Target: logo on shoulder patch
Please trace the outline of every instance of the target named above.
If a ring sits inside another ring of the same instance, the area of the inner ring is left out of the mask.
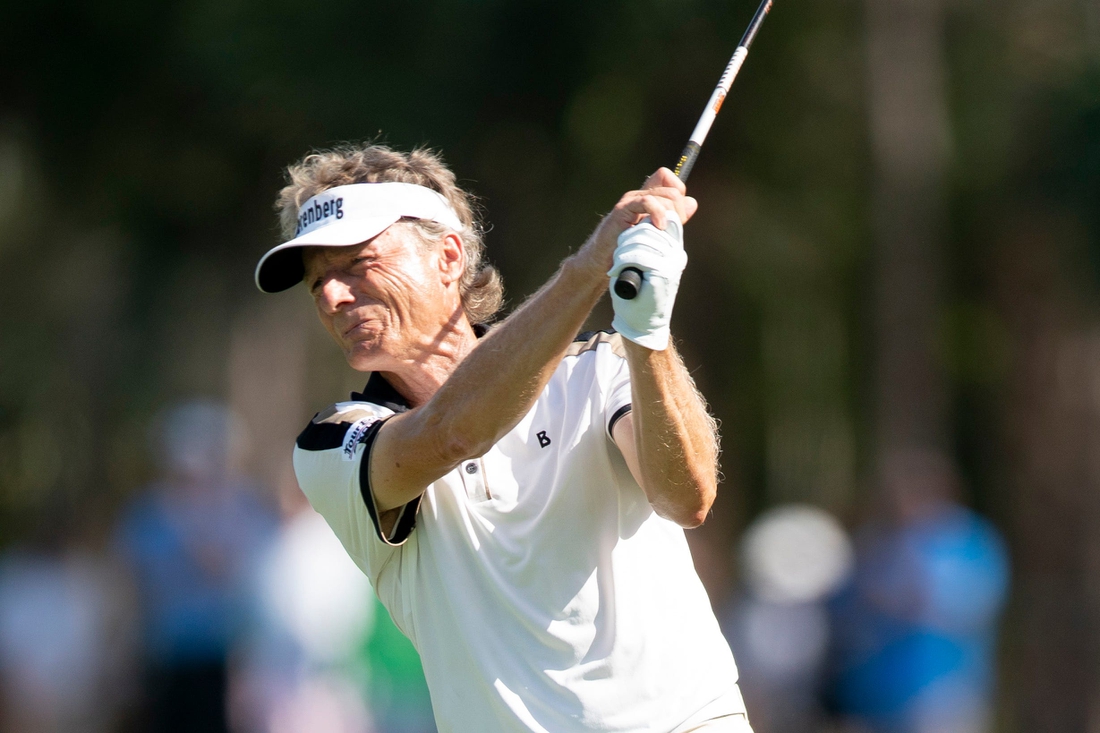
[[[350,425],[345,435],[342,445],[342,456],[344,461],[353,461],[355,457],[356,446],[360,443],[367,432],[372,425],[381,419],[377,417],[369,417],[358,420]]]

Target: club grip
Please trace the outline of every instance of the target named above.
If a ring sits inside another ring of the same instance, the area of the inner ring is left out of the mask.
[[[614,285],[614,291],[616,295],[625,300],[631,300],[637,297],[641,287],[643,276],[641,270],[633,267],[626,267],[619,274]]]

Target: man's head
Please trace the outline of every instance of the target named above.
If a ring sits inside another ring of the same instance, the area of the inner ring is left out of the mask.
[[[470,196],[456,185],[455,176],[432,151],[420,149],[404,154],[380,145],[363,145],[312,153],[287,169],[288,185],[280,192],[276,206],[287,243],[267,253],[257,269],[257,284],[268,293],[284,289],[305,277],[322,319],[354,368],[379,368],[358,354],[368,343],[359,332],[353,345],[346,328],[367,328],[359,321],[365,318],[376,327],[388,329],[431,328],[433,320],[449,321],[459,316],[476,325],[492,318],[501,307],[502,287],[496,269],[482,263],[482,232],[473,212]]]

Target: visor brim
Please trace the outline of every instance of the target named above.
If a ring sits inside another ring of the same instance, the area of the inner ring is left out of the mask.
[[[255,283],[261,292],[270,293],[282,292],[301,282],[304,276],[304,267],[301,248],[309,246],[321,246],[344,247],[364,243],[380,234],[400,218],[380,217],[376,218],[351,220],[345,222],[337,221],[272,248],[261,259],[255,271]]]

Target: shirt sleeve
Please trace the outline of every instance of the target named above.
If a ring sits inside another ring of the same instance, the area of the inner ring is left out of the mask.
[[[393,528],[388,534],[383,533],[369,482],[369,465],[371,450],[380,427],[394,414],[390,410],[368,403],[341,403],[315,417],[298,438],[294,452],[294,468],[300,487],[315,510],[323,516],[356,564],[373,580],[401,545],[406,542],[413,531],[420,502],[419,497],[402,507]]]
[[[608,436],[612,438],[612,432],[616,423],[632,409],[632,399],[630,373],[622,343],[622,336],[617,333],[605,334],[597,348],[598,370],[602,391],[605,396],[604,411],[604,423]]]

